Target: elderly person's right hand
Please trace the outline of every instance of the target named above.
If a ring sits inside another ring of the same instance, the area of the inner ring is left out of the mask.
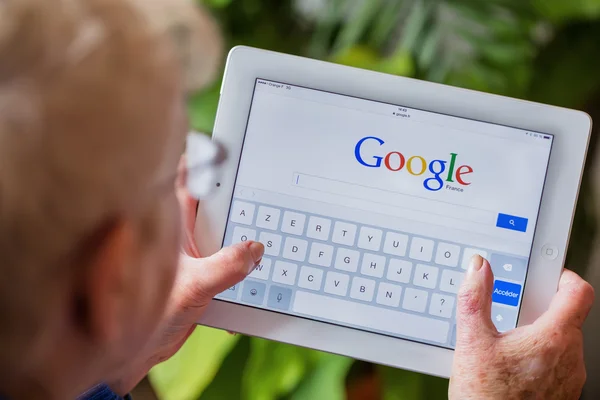
[[[579,399],[586,376],[583,353],[582,325],[590,310],[594,297],[593,288],[572,271],[565,270],[562,275],[557,292],[548,310],[532,324],[499,334],[491,319],[491,301],[493,286],[493,275],[489,263],[478,256],[474,256],[459,293],[457,316],[457,339],[452,376],[450,381],[449,398],[453,400],[474,399],[498,400],[519,399]]]

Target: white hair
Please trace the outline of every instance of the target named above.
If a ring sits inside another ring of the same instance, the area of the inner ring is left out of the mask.
[[[165,98],[177,91],[177,64],[171,47],[161,37],[148,16],[125,0],[0,0],[0,277],[0,366],[12,360],[24,358],[22,351],[25,345],[34,353],[34,345],[43,340],[42,332],[56,322],[57,305],[68,293],[62,292],[77,275],[79,267],[73,252],[85,245],[103,219],[126,208],[133,202],[142,201],[159,168],[171,111],[164,107]]]

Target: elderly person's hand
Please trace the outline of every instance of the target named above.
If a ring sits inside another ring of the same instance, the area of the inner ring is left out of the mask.
[[[177,278],[161,325],[145,350],[122,371],[118,373],[115,380],[110,385],[112,390],[122,395],[128,393],[146,374],[153,366],[169,358],[177,352],[194,330],[197,322],[214,296],[243,280],[255,267],[262,258],[265,246],[258,242],[246,242],[225,248],[211,257],[201,258],[193,238],[193,232],[198,201],[191,197],[186,188],[185,158],[181,159],[176,187],[182,217],[182,250]]]
[[[499,334],[491,320],[491,299],[493,287],[493,275],[489,263],[476,255],[472,261],[460,290],[458,298],[456,351],[449,391],[449,399],[503,399],[579,399],[586,376],[583,355],[582,325],[593,303],[594,292],[591,286],[570,270],[565,270],[562,275],[558,290],[548,310],[535,323]]]

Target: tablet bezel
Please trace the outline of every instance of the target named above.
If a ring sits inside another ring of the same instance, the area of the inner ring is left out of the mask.
[[[434,83],[369,71],[311,59],[242,46],[232,48],[228,56],[213,135],[227,150],[228,158],[224,164],[220,183],[211,197],[199,208],[194,236],[203,255],[212,254],[220,248],[223,240],[252,99],[257,78],[270,80],[441,113],[552,134],[554,138],[521,307],[518,326],[529,324],[546,310],[556,290],[564,262],[591,130],[591,118],[584,112],[490,94]],[[215,300],[210,305],[200,324],[348,356],[359,359],[443,377],[450,377],[453,351],[438,347],[228,302]],[[544,256],[548,248],[555,250],[554,257]]]

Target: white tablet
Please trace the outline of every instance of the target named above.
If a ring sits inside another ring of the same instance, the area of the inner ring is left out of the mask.
[[[555,291],[563,265],[591,128],[590,116],[582,112],[347,67],[325,62],[239,46],[229,54],[213,137],[226,148],[228,156],[214,194],[200,208],[195,238],[205,255],[238,241],[259,240],[267,246],[263,261],[245,281],[216,296],[201,324],[448,378],[456,336],[455,313],[457,292],[470,257],[477,252],[489,260],[495,276],[492,318],[500,332],[530,323],[546,309]]]

